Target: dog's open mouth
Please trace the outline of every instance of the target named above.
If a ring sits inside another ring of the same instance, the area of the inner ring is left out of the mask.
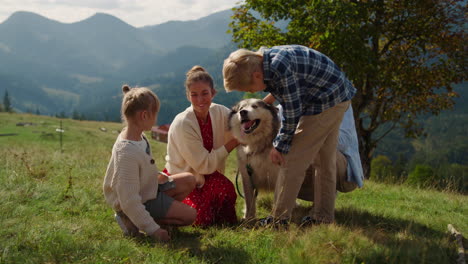
[[[260,119],[251,120],[245,119],[241,121],[241,127],[244,133],[248,134],[252,132],[257,128],[260,123]]]

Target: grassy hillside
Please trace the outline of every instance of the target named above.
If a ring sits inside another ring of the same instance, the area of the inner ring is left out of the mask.
[[[468,231],[468,197],[458,194],[410,188],[402,185],[386,185],[367,181],[364,188],[347,194],[339,194],[337,201],[337,224],[303,229],[294,224],[288,230],[256,229],[244,225],[203,229],[190,227],[177,229],[171,243],[163,245],[149,241],[124,238],[114,220],[112,211],[105,203],[101,188],[103,177],[117,131],[122,128],[121,124],[114,123],[62,120],[63,134],[61,151],[59,133],[55,131],[60,125],[60,119],[41,116],[0,113],[0,212],[0,263],[454,263],[456,259],[456,247],[446,231],[449,222],[466,235]],[[164,164],[165,144],[152,141],[153,150],[160,169]],[[260,199],[260,217],[267,215],[272,197],[263,195]],[[310,209],[310,203],[301,203],[293,217],[296,222]],[[235,156],[231,153],[226,175],[232,179],[235,175]],[[238,196],[238,215],[241,215],[243,200]],[[34,124],[26,126],[16,126],[20,122]]]

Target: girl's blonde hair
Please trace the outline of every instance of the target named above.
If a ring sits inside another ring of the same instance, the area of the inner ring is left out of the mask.
[[[160,106],[160,102],[157,96],[149,89],[145,87],[137,87],[131,88],[127,85],[123,85],[122,90],[124,94],[122,102],[121,111],[121,116],[123,121],[126,122],[128,118],[132,117],[139,111],[146,110],[151,111],[155,114],[159,113]]]
[[[214,88],[214,84],[212,76],[201,66],[197,65],[191,68],[186,74],[186,79],[185,83],[186,91],[187,96],[188,96],[190,92],[189,87],[193,84],[200,81],[206,83],[210,86],[213,97],[217,92]]]
[[[239,50],[232,52],[229,56],[224,62],[223,67],[224,88],[228,92],[235,90],[240,91],[245,91],[245,86],[246,86],[252,83],[252,74],[257,71],[261,71],[262,67],[263,59],[262,52],[255,52],[245,49],[239,49]]]

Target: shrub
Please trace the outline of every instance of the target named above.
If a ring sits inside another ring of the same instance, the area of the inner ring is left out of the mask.
[[[406,182],[407,183],[414,186],[423,187],[435,186],[435,187],[439,186],[435,176],[434,170],[430,166],[426,165],[418,164],[412,172],[410,173]]]
[[[452,163],[454,164],[444,164],[438,167],[435,171],[436,175],[438,175],[439,181],[439,187],[444,189],[458,192],[463,193],[468,193],[468,166],[459,164]]]
[[[394,171],[392,161],[386,156],[382,155],[378,155],[378,156],[372,159],[371,166],[371,173],[370,178],[376,181],[381,182],[393,182],[395,177],[394,176]]]

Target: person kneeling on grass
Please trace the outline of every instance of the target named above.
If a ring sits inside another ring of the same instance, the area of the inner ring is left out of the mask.
[[[115,211],[115,217],[124,234],[130,236],[139,236],[140,230],[157,241],[170,241],[170,234],[159,225],[180,226],[192,224],[196,218],[196,210],[181,202],[195,187],[195,177],[190,173],[186,172],[175,174],[169,177],[162,175],[158,170],[152,156],[150,146],[142,131],[150,131],[156,120],[160,105],[158,97],[147,88],[131,88],[125,85],[122,89],[124,94],[121,110],[122,118],[126,125],[114,144],[104,180],[103,189],[106,201]]]
[[[345,113],[339,129],[338,145],[336,151],[336,191],[333,198],[338,195],[338,191],[344,193],[350,192],[354,190],[358,187],[363,188],[364,176],[359,151],[359,147],[352,106],[350,105]],[[317,202],[328,203],[330,199],[321,196],[319,192],[317,196],[314,189],[316,184],[315,180],[320,178],[320,160],[318,156],[311,166],[307,169],[305,179],[303,184],[310,188],[302,188],[299,193],[299,197],[308,197],[310,201]],[[302,218],[301,223],[302,226],[306,226],[314,224],[321,224],[318,222],[309,215]]]
[[[364,176],[359,151],[359,146],[355,124],[352,105],[350,105],[344,114],[342,121],[339,128],[339,132],[338,143],[336,151],[336,191],[334,196],[338,196],[338,191],[344,193],[351,192],[358,187],[362,189],[364,181]],[[314,189],[316,184],[315,180],[320,178],[320,160],[318,156],[315,161],[309,167],[306,171],[306,176],[298,196],[308,201],[325,203],[328,202],[327,197],[322,197],[316,194]],[[320,223],[313,219],[309,214],[301,219],[301,226],[307,226]],[[274,220],[272,216],[260,220],[260,226],[271,224]],[[269,93],[263,100],[269,104],[273,104],[275,100]],[[277,107],[280,120],[283,120],[283,109],[280,103]]]

